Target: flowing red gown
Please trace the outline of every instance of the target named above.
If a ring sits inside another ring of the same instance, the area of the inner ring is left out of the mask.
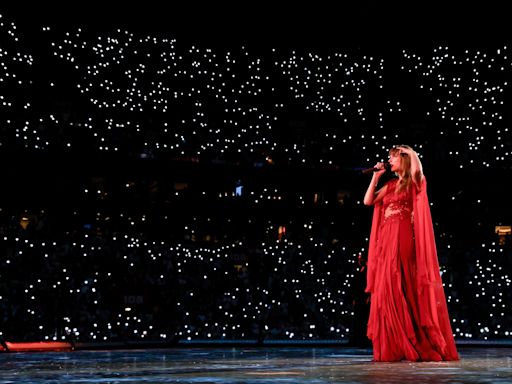
[[[413,185],[408,190],[395,193],[395,188],[398,178],[388,181],[386,194],[380,202],[375,204],[369,245],[367,283],[366,292],[371,293],[371,302],[367,333],[373,344],[374,361],[446,361],[459,359],[453,336],[440,274],[435,241],[427,193],[426,181],[424,177],[420,187]]]

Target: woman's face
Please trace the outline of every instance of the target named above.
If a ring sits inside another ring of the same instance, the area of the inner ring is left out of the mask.
[[[388,161],[391,167],[390,170],[392,172],[399,172],[401,169],[401,157],[399,153],[397,152],[390,154],[389,159]]]

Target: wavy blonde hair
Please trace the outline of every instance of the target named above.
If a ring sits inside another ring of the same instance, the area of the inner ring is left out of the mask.
[[[399,147],[407,148],[412,150],[411,146],[405,145],[394,145],[389,151],[390,156],[401,156],[401,165],[403,174],[398,191],[408,190],[412,186],[411,163],[411,159],[409,155],[404,153],[400,153]]]

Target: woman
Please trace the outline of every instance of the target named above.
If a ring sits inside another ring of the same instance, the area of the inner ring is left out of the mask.
[[[367,286],[365,291],[371,294],[371,302],[367,333],[373,344],[374,361],[443,361],[459,359],[452,332],[438,264],[436,248],[427,194],[427,186],[420,161],[416,152],[406,145],[392,147],[389,153],[389,169],[398,176],[385,183],[377,192],[376,187],[386,168],[384,163],[378,163],[364,198],[364,205],[374,205],[374,210],[368,256]]]

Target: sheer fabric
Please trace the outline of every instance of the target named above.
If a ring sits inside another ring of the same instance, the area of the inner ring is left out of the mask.
[[[413,185],[409,190],[395,193],[395,189],[398,179],[388,181],[386,194],[380,203],[375,204],[370,237],[366,292],[371,293],[371,302],[367,333],[372,342],[375,361],[435,361],[459,359],[452,332],[439,268],[435,241],[427,193],[426,179],[424,177],[420,187]]]

